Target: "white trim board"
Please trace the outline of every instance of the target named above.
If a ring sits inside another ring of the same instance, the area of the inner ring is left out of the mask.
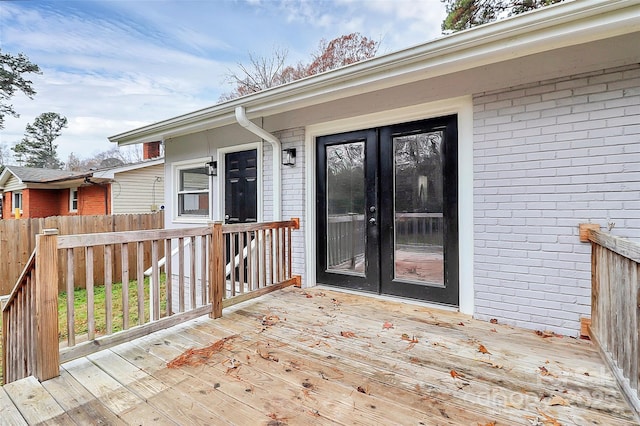
[[[406,107],[312,125],[305,127],[306,185],[305,215],[306,219],[305,232],[305,286],[316,286],[316,280],[316,198],[316,137],[342,132],[359,130],[455,114],[458,116],[458,176],[459,254],[459,311],[472,316],[474,309],[473,254],[473,101],[471,96],[459,97]]]

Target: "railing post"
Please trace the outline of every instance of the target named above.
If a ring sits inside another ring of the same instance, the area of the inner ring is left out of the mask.
[[[210,251],[210,277],[209,281],[211,287],[210,291],[211,295],[212,310],[210,317],[215,319],[222,317],[222,312],[223,306],[222,304],[225,286],[224,261],[224,241],[222,229],[222,222],[215,222],[213,226]]]
[[[36,376],[39,381],[44,381],[59,376],[58,311],[58,268],[57,229],[45,229],[42,234],[36,236],[36,255],[35,317]]]

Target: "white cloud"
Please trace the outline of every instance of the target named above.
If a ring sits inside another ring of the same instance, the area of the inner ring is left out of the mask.
[[[289,49],[289,62],[306,61],[321,41],[356,31],[375,39],[383,39],[383,53],[426,41],[440,35],[440,23],[444,17],[444,7],[439,0],[338,0],[316,1],[295,0],[265,1],[256,0],[215,2],[195,1],[133,1],[80,2],[3,2],[0,23],[3,51],[14,53],[24,52],[43,69],[43,75],[32,77],[37,94],[32,101],[19,94],[11,100],[21,118],[5,117],[5,129],[0,132],[0,143],[11,145],[22,138],[25,125],[42,112],[55,111],[67,116],[69,124],[57,142],[61,159],[65,160],[71,151],[82,157],[113,147],[107,140],[108,136],[214,104],[221,93],[231,89],[225,83],[225,75],[240,62],[247,62],[248,51],[267,56],[275,46]]]

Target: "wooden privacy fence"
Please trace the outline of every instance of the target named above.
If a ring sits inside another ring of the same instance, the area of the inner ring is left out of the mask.
[[[34,254],[22,273],[3,308],[3,376],[6,383],[32,375],[43,381],[58,375],[60,363],[143,336],[205,314],[218,319],[223,308],[289,285],[300,284],[300,276],[292,276],[292,231],[299,228],[298,218],[289,221],[232,225],[215,224],[208,227],[185,229],[100,233],[60,236],[54,228],[37,237]],[[87,270],[86,307],[82,312],[75,310],[74,292],[68,291],[65,320],[58,323],[58,258],[67,258],[65,286],[69,290],[75,287],[75,263],[74,250],[83,250]],[[103,306],[96,305],[92,268],[96,261],[102,263],[105,297]],[[143,262],[129,263],[129,247],[138,252],[139,260],[145,244],[151,245],[151,269],[149,278],[145,278]],[[122,292],[113,292],[113,256],[117,248],[120,254],[118,260],[122,273]],[[79,317],[86,318],[86,331],[79,332]],[[59,335],[66,333],[66,341],[59,344]],[[170,254],[165,260],[161,256],[161,249]],[[101,257],[95,254],[99,247],[102,251]],[[98,330],[97,323],[105,325]]]
[[[639,337],[640,325],[640,244],[602,232],[597,227],[589,226],[589,231],[584,224],[581,228],[581,233],[592,244],[592,304],[590,336],[599,346],[604,359],[609,365],[627,398],[638,414],[640,414],[639,386],[640,382],[640,341]]]
[[[164,225],[164,212],[144,214],[131,214],[100,216],[60,216],[41,218],[10,220],[0,220],[0,259],[4,260],[0,264],[0,295],[5,295],[9,293],[28,261],[36,245],[36,235],[40,234],[45,229],[58,229],[60,235],[67,235],[153,229],[162,229]],[[84,251],[78,250],[74,251],[75,266],[74,274],[77,287],[84,288],[85,270]],[[93,267],[95,283],[100,283],[104,274],[102,263],[96,262]],[[60,263],[59,267],[60,283],[65,283],[66,265],[67,257],[59,259]],[[144,260],[146,265],[150,265],[151,254],[150,245],[146,243],[144,253]],[[119,263],[114,262],[114,279],[119,280],[121,274]],[[137,252],[130,252],[130,262],[135,264]],[[96,256],[102,257],[101,248],[97,248]],[[114,259],[120,255],[117,251],[113,253]],[[65,290],[62,286],[59,290]]]

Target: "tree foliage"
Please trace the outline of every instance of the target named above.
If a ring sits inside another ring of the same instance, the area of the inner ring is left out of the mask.
[[[536,9],[563,1],[564,0],[441,0],[446,6],[447,15],[442,24],[442,30],[445,32],[453,32],[462,30],[486,23],[494,21],[503,15],[510,16]]]
[[[21,163],[28,167],[55,169],[62,169],[64,164],[59,160],[57,152],[57,145],[53,144],[54,140],[61,135],[62,131],[67,125],[67,118],[55,112],[41,113],[34,121],[33,124],[27,124],[25,131],[25,135],[21,142],[17,144],[13,147],[16,157],[19,157]]]
[[[88,171],[92,169],[97,169],[113,167],[140,162],[143,158],[141,145],[136,145],[125,148],[115,147],[101,152],[95,153],[90,157],[82,159],[74,153],[70,153],[66,162],[66,169],[72,171]]]
[[[28,57],[21,53],[16,56],[8,53],[3,53],[0,48],[0,129],[4,129],[4,116],[9,115],[16,117],[20,116],[8,102],[15,94],[19,90],[31,99],[36,92],[32,87],[32,81],[26,79],[24,75],[29,73],[40,74],[41,72],[39,67],[29,61]]]
[[[238,71],[229,73],[228,79],[235,87],[231,92],[223,94],[219,100],[224,101],[229,100],[294,81],[303,78],[374,57],[377,52],[380,43],[358,33],[351,33],[329,41],[321,40],[316,52],[312,54],[311,60],[308,64],[285,65],[288,51],[284,49],[277,49],[268,57],[262,57],[250,54],[248,65],[238,64]]]

